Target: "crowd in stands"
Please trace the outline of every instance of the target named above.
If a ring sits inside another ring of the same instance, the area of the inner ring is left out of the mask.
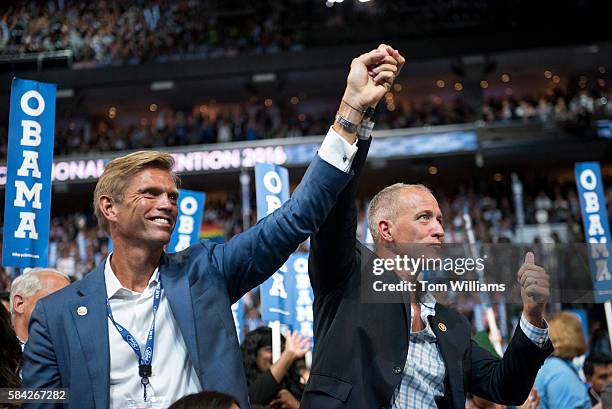
[[[460,185],[451,191],[442,186],[430,186],[438,198],[444,217],[445,240],[450,243],[467,241],[464,225],[464,214],[466,207],[470,216],[476,240],[482,243],[517,243],[522,242],[516,231],[517,221],[513,197],[510,188],[480,192],[472,185]],[[98,227],[94,216],[90,211],[52,217],[50,231],[50,266],[56,267],[75,279],[80,278],[101,261],[108,253],[108,241],[106,233]],[[552,235],[546,239],[561,242],[584,242],[580,204],[574,184],[538,179],[525,181],[525,192],[523,196],[524,219],[526,225],[539,225],[561,224],[567,226],[564,236]],[[242,230],[242,216],[238,193],[229,193],[223,200],[207,200],[205,209],[201,236],[220,241],[227,240]],[[360,210],[359,225],[364,226],[365,209],[368,201],[363,199],[359,205]],[[612,188],[607,188],[606,195],[610,220],[612,220]],[[0,289],[7,288],[9,283],[5,274],[0,274]],[[365,228],[358,228],[357,235],[360,240],[364,240]]]
[[[74,121],[58,121],[56,128],[54,155],[82,155],[87,153],[229,142],[320,135],[325,133],[333,118],[333,112],[321,112],[314,114],[300,114],[294,105],[250,103],[228,106],[196,106],[189,112],[162,109],[149,117],[134,119],[134,123],[126,126],[105,118],[92,121],[90,125],[79,125]],[[599,91],[568,94],[560,91],[547,95],[519,98],[487,99],[479,113],[470,111],[460,99],[446,102],[439,98],[416,103],[398,98],[392,110],[382,103],[376,115],[376,129],[381,130],[465,123],[481,120],[488,123],[505,122],[528,122],[553,124],[571,131],[588,132],[596,118],[612,118],[612,103],[608,103],[607,94]],[[0,156],[7,156],[6,139],[0,142]]]
[[[517,234],[514,201],[510,189],[490,189],[483,192],[479,191],[472,185],[461,185],[450,191],[441,186],[431,186],[439,200],[444,217],[444,225],[447,242],[462,243],[467,242],[463,216],[466,207],[470,214],[476,240],[481,243],[511,243],[524,242]],[[53,217],[51,221],[50,238],[50,266],[58,268],[76,280],[91,270],[108,254],[108,237],[97,225],[93,214],[84,212]],[[572,183],[562,184],[558,182],[523,177],[525,186],[524,203],[525,224],[536,225],[542,221],[542,212],[546,215],[546,222],[540,225],[549,226],[551,222],[567,226],[563,235],[551,230],[544,241],[553,242],[584,242],[579,202],[575,187]],[[240,202],[237,194],[229,193],[225,200],[207,200],[201,236],[223,241],[242,231],[242,223]],[[252,297],[245,304],[245,326],[251,330],[262,324],[258,310],[258,297]],[[0,271],[0,290],[9,288],[11,271]],[[363,220],[365,212],[361,211],[357,235],[360,240],[364,240],[365,226]],[[612,188],[606,191],[608,209],[612,209]],[[368,200],[363,200],[359,205],[364,211]],[[471,314],[471,309],[466,309],[465,314]],[[612,221],[612,211],[609,217]]]
[[[261,319],[257,294],[256,289],[245,297],[244,329],[247,335],[241,346],[252,402],[266,408],[270,404],[297,408],[308,376],[308,370],[303,359],[307,348],[306,340],[296,335],[288,335],[281,359],[285,359],[289,365],[272,366],[270,330]],[[431,185],[442,207],[446,236],[449,242],[466,242],[463,218],[464,209],[468,207],[477,241],[484,243],[516,242],[516,216],[510,189],[491,189],[480,192],[473,184],[447,189]],[[106,234],[98,228],[93,215],[85,213],[58,216],[51,219],[50,265],[70,276],[72,280],[77,280],[90,270],[108,254],[108,242]],[[549,223],[566,223],[570,234],[564,240],[582,242],[580,209],[575,189],[571,184],[529,178],[523,175],[525,188],[524,201],[525,223],[536,225],[541,218],[538,213],[545,212]],[[604,322],[593,305],[585,305],[589,318],[588,338],[582,341],[581,351],[590,351],[591,358],[584,371],[591,388],[579,398],[594,405],[603,393],[603,389],[612,377],[611,353]],[[220,240],[226,240],[242,230],[238,195],[229,194],[225,200],[209,200],[206,205],[204,224],[221,227]],[[548,359],[536,384],[539,392],[534,401],[543,402],[544,407],[557,408],[546,403],[559,397],[557,393],[545,395],[549,385],[564,391],[570,379],[574,388],[578,389],[583,381],[572,372],[572,378],[557,378],[555,372],[561,359],[569,358],[560,353]],[[472,320],[476,311],[471,304],[459,300],[456,306],[458,310]],[[0,291],[10,289],[10,270],[0,270]],[[470,397],[470,407],[481,407],[479,397]],[[612,188],[606,192],[607,203],[612,205]],[[562,331],[574,329],[562,320]],[[552,320],[548,323],[553,328],[557,321]],[[358,235],[363,236],[363,230],[359,228]],[[562,336],[551,332],[551,337]],[[359,207],[365,208],[365,200]],[[560,384],[557,379],[565,379]]]
[[[70,0],[51,1],[19,1],[3,7],[2,17],[0,21],[0,53],[6,55],[63,50],[72,50],[74,62],[73,68],[80,68],[107,65],[137,64],[151,61],[160,62],[186,58],[209,58],[233,56],[243,52],[272,53],[298,50],[302,48],[290,23],[294,22],[281,4],[276,2],[262,2],[251,7],[240,7],[240,2],[225,2],[219,3],[202,0],[185,0],[181,1],[151,0],[130,1],[100,0],[85,2]]]
[[[476,192],[473,186],[465,185],[460,185],[454,193],[448,194],[443,191],[437,193],[446,222],[445,231],[450,242],[456,242],[465,240],[465,236],[462,230],[464,225],[463,214],[466,207],[469,211],[477,241],[484,243],[497,243],[504,242],[511,243],[524,242],[517,234],[516,228],[517,220],[514,202],[514,198],[509,191],[505,194],[493,194],[492,191]],[[576,189],[573,181],[564,183],[536,178],[528,180],[523,179],[523,183],[527,192],[523,196],[524,221],[525,225],[545,225],[561,223],[567,225],[568,235],[564,238],[552,236],[546,239],[551,240],[573,242],[584,242],[580,204]],[[606,192],[606,201],[612,204],[612,188],[608,188]],[[611,209],[608,205],[609,216],[612,216]]]

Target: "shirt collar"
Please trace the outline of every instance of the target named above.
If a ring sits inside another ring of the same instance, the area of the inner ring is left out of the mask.
[[[119,291],[126,292],[136,295],[136,294],[140,294],[122,286],[111,267],[110,260],[112,255],[112,251],[107,258],[105,263],[104,274],[108,299],[113,298]],[[158,281],[159,273],[159,267],[156,268],[148,282],[147,288],[152,288],[156,286]]]
[[[420,312],[421,319],[424,325],[423,330],[416,333],[411,332],[410,337],[415,340],[418,339],[425,340],[429,342],[435,342],[436,338],[435,334],[432,329],[428,319],[429,316],[435,316],[435,310],[436,300],[430,292],[426,292],[422,294],[421,299],[419,303],[421,307]],[[412,320],[414,319],[414,315],[411,316]]]
[[[436,300],[430,292],[427,292],[423,294],[420,302],[421,306],[421,317],[424,321],[429,316],[435,316],[435,310]]]

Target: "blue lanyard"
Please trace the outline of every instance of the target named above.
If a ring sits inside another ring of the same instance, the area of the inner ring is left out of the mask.
[[[153,320],[148,335],[145,346],[144,355],[142,354],[138,343],[129,331],[114,320],[109,300],[107,297],[107,313],[108,317],[112,322],[122,337],[134,351],[138,358],[139,366],[139,375],[141,378],[141,382],[144,387],[144,401],[147,398],[146,387],[149,383],[148,378],[151,374],[151,364],[153,355],[155,328],[155,322],[156,314],[160,304],[161,294],[163,288],[161,274],[158,274],[158,283],[154,291],[153,302]]]

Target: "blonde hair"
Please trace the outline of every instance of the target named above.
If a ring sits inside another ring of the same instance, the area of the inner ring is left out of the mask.
[[[368,212],[368,226],[373,239],[375,243],[379,241],[378,232],[378,224],[383,219],[395,221],[399,215],[399,202],[397,194],[400,190],[407,189],[414,189],[432,194],[430,189],[424,185],[420,184],[414,184],[396,183],[386,187],[377,193],[372,199],[369,205]]]
[[[158,151],[140,151],[116,158],[107,164],[103,173],[98,180],[94,191],[93,200],[93,204],[94,212],[100,227],[108,232],[108,223],[101,211],[99,205],[99,200],[101,196],[108,196],[118,203],[122,202],[125,191],[132,177],[139,172],[147,168],[156,168],[164,170],[170,173],[177,185],[179,184],[179,179],[173,171],[174,163],[174,159],[170,154]]]
[[[569,312],[560,312],[548,320],[549,328],[549,336],[554,348],[553,355],[563,358],[573,359],[574,357],[579,356],[587,352],[588,348],[582,330],[581,321],[577,315]]]

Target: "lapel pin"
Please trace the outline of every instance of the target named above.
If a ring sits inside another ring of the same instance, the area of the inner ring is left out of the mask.
[[[88,311],[87,307],[83,306],[79,306],[77,310],[77,314],[80,316],[82,316],[86,315]]]
[[[439,330],[443,332],[446,332],[447,330],[447,328],[445,324],[443,323],[439,323],[438,326]]]

